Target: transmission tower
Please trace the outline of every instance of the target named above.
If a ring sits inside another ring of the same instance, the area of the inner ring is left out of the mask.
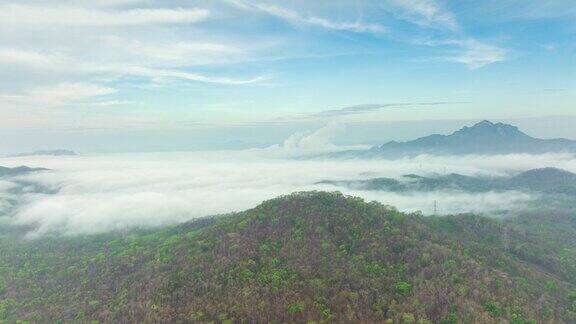
[[[504,250],[507,252],[509,249],[509,230],[507,225],[504,225],[503,234],[503,240]]]

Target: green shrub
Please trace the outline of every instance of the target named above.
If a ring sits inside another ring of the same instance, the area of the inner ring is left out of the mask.
[[[410,283],[403,281],[399,281],[401,282],[397,282],[395,285],[396,292],[404,295],[410,293],[412,288],[412,286]]]
[[[302,312],[305,308],[305,304],[302,302],[296,302],[289,305],[288,305],[287,309],[289,313],[294,314]]]
[[[484,309],[494,317],[498,317],[502,315],[503,312],[502,308],[499,303],[495,302],[488,302],[484,305]]]
[[[444,324],[454,324],[458,323],[458,318],[456,313],[452,312],[445,318],[439,323]]]
[[[321,311],[322,316],[327,320],[331,320],[334,316],[332,312],[328,307],[324,307]]]
[[[402,316],[402,323],[413,323],[415,322],[415,318],[413,314],[409,313],[404,313]]]

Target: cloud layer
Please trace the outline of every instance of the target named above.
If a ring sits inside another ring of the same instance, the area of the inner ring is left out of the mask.
[[[15,199],[20,207],[11,211],[8,205],[1,204],[13,224],[38,226],[31,235],[95,233],[134,227],[154,227],[182,222],[198,217],[248,209],[269,198],[296,191],[307,190],[340,190],[346,193],[396,206],[403,211],[421,210],[425,213],[432,213],[434,201],[438,201],[440,213],[479,212],[491,212],[521,206],[531,199],[528,194],[517,192],[475,194],[444,192],[401,194],[386,192],[369,192],[315,184],[320,180],[359,179],[378,177],[396,177],[410,173],[427,174],[437,172],[456,172],[464,174],[505,174],[511,172],[546,166],[557,166],[576,172],[576,160],[570,155],[467,157],[422,157],[392,161],[383,160],[349,161],[284,159],[271,149],[228,152],[213,152],[54,157],[5,158],[0,161],[2,165],[14,166],[22,164],[45,167],[55,170],[16,178],[20,180],[59,190],[54,195],[31,191],[17,195],[9,193],[16,180],[0,182],[0,195],[5,199]]]

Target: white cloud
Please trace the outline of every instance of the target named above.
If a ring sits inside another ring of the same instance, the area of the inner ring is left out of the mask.
[[[16,94],[0,94],[0,103],[4,102],[4,105],[8,107],[12,104],[16,104],[33,105],[39,107],[50,107],[64,105],[76,101],[114,93],[114,89],[93,84],[85,83],[62,83],[49,87],[43,87],[30,90],[24,93]]]
[[[336,122],[332,122],[312,132],[299,132],[295,133],[289,137],[280,145],[275,145],[262,150],[262,151],[275,156],[290,157],[294,157],[313,156],[325,153],[347,150],[360,149],[366,149],[370,146],[362,145],[338,146],[333,144],[332,141],[338,134],[344,132],[345,126]]]
[[[149,4],[154,2],[156,0],[58,0],[58,5],[71,5],[85,7],[118,7],[135,5],[140,4]],[[39,5],[47,2],[44,0],[19,0],[18,3],[23,4]],[[0,3],[5,2],[7,3],[14,2],[13,0],[0,0]]]
[[[40,106],[57,106],[106,94],[118,93],[118,97],[105,101],[110,102],[126,102],[119,90],[110,88],[108,81],[134,77],[145,85],[168,79],[175,79],[193,82],[233,85],[256,84],[271,77],[264,75],[238,77],[221,74],[214,76],[193,71],[193,67],[215,64],[228,64],[241,61],[248,57],[242,43],[204,34],[202,29],[190,26],[210,18],[210,10],[201,8],[179,7],[159,8],[157,2],[152,6],[152,1],[124,0],[115,1],[111,0],[67,0],[53,4],[43,1],[0,1],[0,97],[3,107],[2,119],[11,120],[19,114],[15,109],[32,113]]]
[[[383,26],[378,24],[367,24],[359,21],[353,22],[343,22],[331,20],[327,18],[315,16],[304,16],[295,11],[283,7],[270,4],[250,1],[236,0],[227,1],[243,9],[260,11],[287,21],[297,26],[309,25],[333,30],[346,31],[358,33],[369,33],[378,34],[385,33],[387,29]]]
[[[444,54],[421,60],[424,61],[429,61],[452,62],[460,63],[465,65],[472,70],[481,68],[488,65],[506,60],[509,51],[507,49],[472,38],[459,39],[451,38],[440,40],[417,40],[412,42],[418,45],[442,48]]]
[[[112,66],[101,68],[104,70],[109,69],[110,72],[116,72],[128,75],[148,77],[154,79],[173,78],[191,81],[229,85],[242,85],[258,83],[270,79],[270,76],[262,76],[246,79],[237,79],[225,77],[213,77],[195,73],[176,70],[161,69],[141,67],[126,67]]]
[[[148,3],[151,1],[149,0],[68,0],[74,3],[77,3],[90,6],[113,7],[131,5],[143,3]]]
[[[55,63],[59,60],[55,55],[49,55],[35,51],[22,50],[18,49],[10,48],[0,48],[0,64],[17,64],[31,66],[40,68],[50,66]]]
[[[31,97],[40,99],[40,101],[56,104],[61,104],[70,101],[110,94],[116,91],[114,89],[97,85],[84,83],[62,83],[53,87],[36,89],[30,92]]]
[[[127,45],[125,49],[117,48],[129,52],[118,57],[116,62],[110,60],[102,63],[92,62],[84,62],[79,59],[59,54],[53,54],[9,48],[0,50],[0,66],[20,66],[29,71],[56,71],[61,75],[107,76],[139,76],[153,79],[172,78],[190,81],[231,85],[239,85],[256,83],[270,79],[270,76],[260,76],[244,79],[239,79],[228,77],[214,77],[207,75],[180,70],[181,65],[199,65],[226,60],[225,56],[240,56],[239,51],[234,48],[219,44],[203,43],[198,44],[190,43],[180,43],[164,46],[144,45],[136,41],[135,43]],[[111,45],[110,50],[118,45]],[[139,59],[131,59],[135,57]]]
[[[522,19],[538,19],[561,18],[573,18],[576,14],[576,6],[573,1],[559,0],[548,0],[544,1],[540,0],[487,0],[483,2],[481,7],[484,11],[479,14],[486,14],[487,12],[494,17],[503,18],[507,20]]]
[[[448,40],[443,42],[444,44],[451,45],[456,45],[462,49],[453,55],[448,55],[443,58],[443,60],[456,62],[464,64],[472,69],[477,69],[493,63],[504,61],[506,58],[507,50],[494,45],[489,44],[473,39],[468,39],[464,40]]]
[[[66,26],[123,26],[130,25],[163,24],[195,23],[207,19],[209,15],[209,11],[205,9],[149,9],[109,10],[68,6],[42,6],[11,4],[0,5],[0,26],[15,28],[52,28]]]
[[[159,44],[156,42],[152,43],[148,43],[137,40],[128,40],[117,38],[107,38],[106,44],[119,50],[122,50],[132,57],[138,57],[140,61],[150,64],[157,65],[171,66],[192,65],[203,65],[215,63],[224,63],[230,61],[237,61],[245,57],[246,53],[238,47],[227,44],[211,42],[200,42],[184,41],[168,42]]]
[[[438,1],[434,0],[389,0],[385,3],[396,9],[396,16],[400,19],[408,21],[423,28],[430,29],[439,29],[444,31],[444,39],[432,41],[410,40],[409,43],[430,46],[450,46],[458,48],[438,57],[434,57],[428,60],[452,62],[464,64],[471,69],[478,69],[490,64],[506,60],[507,50],[492,44],[487,43],[465,35],[462,31],[454,14]]]
[[[130,101],[113,100],[110,100],[106,101],[97,101],[89,103],[89,105],[101,107],[119,106],[124,105],[133,105],[138,104],[138,102]]]
[[[401,10],[398,13],[398,18],[405,20],[423,27],[442,28],[453,30],[460,29],[457,21],[453,14],[442,6],[435,0],[389,0],[385,2]]]

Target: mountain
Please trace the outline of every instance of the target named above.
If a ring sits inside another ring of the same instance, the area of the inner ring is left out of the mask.
[[[0,177],[21,175],[34,172],[45,171],[49,169],[41,168],[32,168],[24,166],[17,167],[13,168],[4,167],[0,166]]]
[[[568,191],[576,196],[576,174],[560,169],[548,167],[550,168],[533,169],[519,174],[510,179],[511,185],[536,191],[560,193]]]
[[[485,120],[470,127],[465,127],[449,135],[442,135],[436,134],[405,142],[392,141],[365,151],[351,151],[333,154],[337,157],[390,157],[413,156],[424,154],[437,155],[451,155],[480,154],[484,155],[522,153],[537,154],[555,152],[576,152],[576,141],[565,139],[541,139],[532,137],[520,131],[517,127],[502,123],[494,123]]]
[[[548,221],[541,214],[503,221],[468,215],[426,218],[418,214],[404,214],[390,207],[337,193],[303,192],[272,199],[250,210],[234,214],[199,220],[175,227],[152,231],[80,237],[46,237],[36,240],[20,240],[12,236],[0,241],[0,321],[11,322],[249,322],[305,322],[464,323],[567,323],[576,321],[576,219],[571,215],[558,215]]]
[[[40,150],[32,152],[21,153],[14,155],[9,156],[12,157],[16,157],[35,156],[43,156],[41,155],[48,156],[74,156],[78,154],[74,152],[75,151],[60,149],[56,149],[58,150]]]

